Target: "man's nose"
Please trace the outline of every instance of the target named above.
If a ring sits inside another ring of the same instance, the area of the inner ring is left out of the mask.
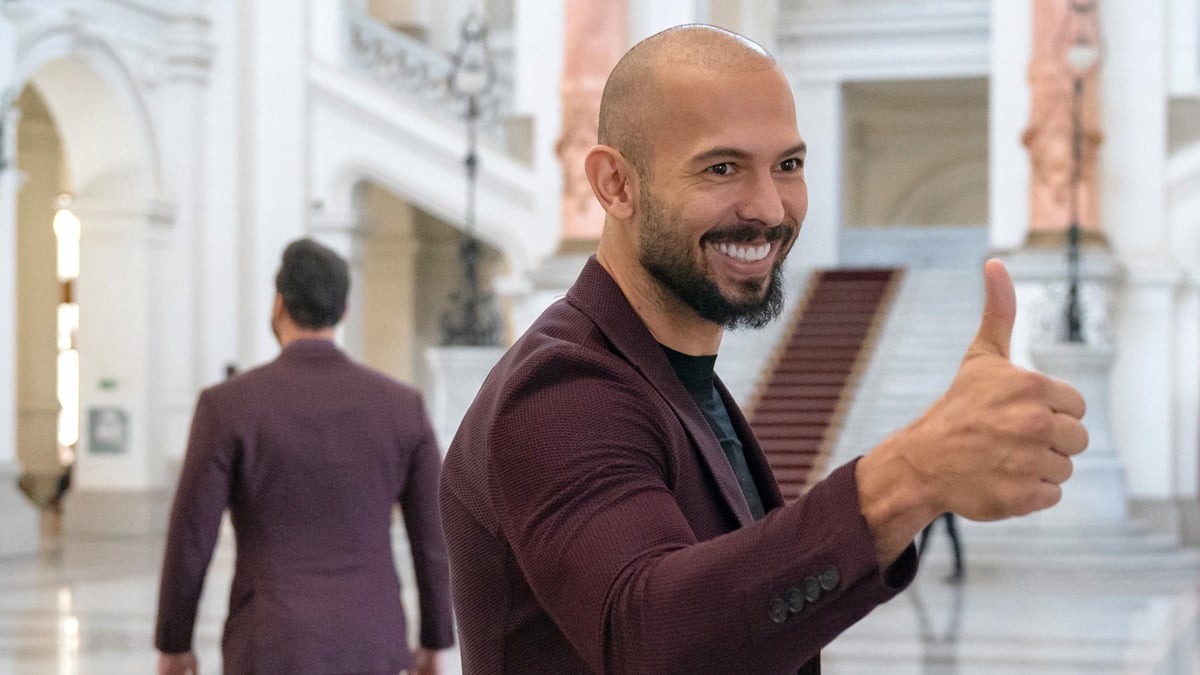
[[[737,211],[738,219],[750,221],[758,221],[767,226],[774,226],[784,221],[785,211],[779,188],[770,171],[755,173],[752,181],[746,187],[746,191]]]

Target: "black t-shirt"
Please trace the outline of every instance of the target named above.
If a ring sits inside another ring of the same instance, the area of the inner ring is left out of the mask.
[[[754,519],[762,518],[765,512],[757,486],[746,462],[742,444],[733,426],[726,408],[715,386],[714,375],[716,355],[704,356],[693,356],[681,353],[664,346],[664,351],[678,376],[704,415],[720,444],[736,476]]]

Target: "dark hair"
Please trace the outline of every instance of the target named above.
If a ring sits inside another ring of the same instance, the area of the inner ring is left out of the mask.
[[[284,307],[293,321],[302,328],[317,329],[336,325],[344,315],[350,283],[348,265],[336,252],[308,238],[303,238],[290,243],[283,252],[281,267],[276,277],[276,289],[283,299]]]

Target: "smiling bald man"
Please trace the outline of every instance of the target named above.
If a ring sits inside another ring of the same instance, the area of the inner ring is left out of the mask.
[[[769,53],[740,35],[695,24],[664,31],[634,46],[615,67],[603,93],[598,141],[585,160],[586,174],[606,216],[599,247],[565,297],[547,309],[495,367],[460,426],[443,467],[440,496],[465,673],[818,673],[820,648],[913,580],[918,561],[911,541],[924,526],[948,510],[976,519],[997,519],[1047,507],[1058,501],[1074,455],[1086,447],[1082,397],[1068,385],[1013,366],[1007,352],[1016,305],[1012,285],[1002,265],[992,261],[984,268],[988,296],[980,330],[948,392],[923,415],[864,456],[838,468],[801,498],[785,506],[757,439],[713,369],[724,329],[763,326],[782,308],[781,268],[806,214],[805,153],[789,84]]]

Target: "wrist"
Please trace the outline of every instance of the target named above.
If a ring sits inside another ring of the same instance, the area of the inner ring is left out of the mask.
[[[923,528],[944,510],[933,501],[931,492],[921,474],[898,449],[896,439],[890,437],[858,461],[855,471],[860,510],[874,538],[879,565],[883,569],[891,565],[903,552]]]

